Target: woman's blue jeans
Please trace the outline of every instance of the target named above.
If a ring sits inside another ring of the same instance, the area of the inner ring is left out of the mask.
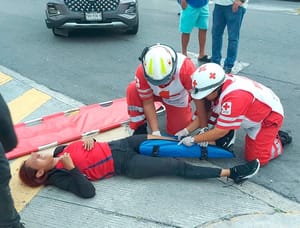
[[[239,39],[240,30],[242,23],[243,17],[246,11],[246,9],[242,7],[238,7],[238,11],[234,12],[232,10],[232,5],[226,6],[215,4],[213,12],[212,36],[212,62],[219,64],[221,63],[222,56],[222,52],[223,34],[226,26],[227,26],[228,38],[227,55],[225,59],[224,65],[224,69],[232,69],[236,60],[238,51]]]

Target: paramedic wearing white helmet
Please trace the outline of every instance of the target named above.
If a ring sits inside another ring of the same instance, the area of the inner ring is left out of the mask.
[[[146,121],[148,121],[149,127],[153,135],[161,135],[158,120],[154,104],[155,100],[163,103],[166,108],[166,130],[168,134],[173,135],[180,130],[192,122],[192,114],[190,92],[192,88],[191,74],[195,71],[195,66],[191,60],[185,56],[176,52],[170,47],[166,45],[156,44],[145,48],[139,58],[141,62],[136,71],[135,80],[128,85],[126,94],[128,107],[128,113],[130,117],[130,128],[134,130],[134,134],[143,134],[147,133],[147,125]],[[199,123],[199,127],[203,127],[207,126],[207,118],[202,118],[206,112],[203,100],[197,100],[196,105],[200,111],[198,111],[201,117]]]
[[[248,78],[234,75],[226,75],[224,71],[218,64],[213,63],[209,63],[201,66],[196,70],[192,76],[193,89],[191,95],[193,99],[205,99],[211,102],[211,113],[209,123],[213,123],[215,127],[205,133],[194,136],[189,136],[180,141],[187,146],[205,141],[214,141],[224,136],[232,129],[236,130],[242,128],[246,130],[245,143],[245,158],[248,162],[254,159],[259,159],[261,165],[266,165],[270,160],[275,158],[283,153],[283,149],[282,144],[286,144],[291,142],[291,137],[283,131],[279,131],[282,125],[284,117],[283,107],[279,99],[272,90],[259,83]],[[279,135],[279,134],[286,136],[284,142]]]

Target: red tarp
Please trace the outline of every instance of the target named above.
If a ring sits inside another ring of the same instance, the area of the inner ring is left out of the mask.
[[[39,119],[18,124],[15,125],[15,129],[18,139],[18,143],[17,147],[6,155],[8,159],[12,159],[18,157],[52,146],[80,139],[84,135],[91,132],[103,132],[120,126],[130,120],[127,111],[127,106],[126,97],[108,102],[84,106],[80,108],[43,117]],[[156,103],[156,107],[157,109],[161,107],[161,103]]]

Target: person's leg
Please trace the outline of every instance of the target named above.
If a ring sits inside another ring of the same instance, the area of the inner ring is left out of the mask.
[[[179,176],[187,178],[195,178],[199,179],[208,178],[215,178],[220,177],[221,171],[219,168],[203,167],[187,163],[182,160],[173,158],[161,157],[153,157],[137,154],[131,158],[128,162],[127,169],[125,175],[132,178],[146,178],[158,176]]]
[[[132,178],[146,178],[158,176],[178,176],[189,179],[203,179],[225,177],[232,179],[235,183],[239,184],[256,175],[260,167],[259,160],[254,160],[245,164],[241,165],[235,166],[229,169],[214,168],[210,167],[205,167],[189,163],[183,160],[174,158],[158,157],[150,157],[137,154],[131,158],[128,162],[127,169],[125,175]]]
[[[141,129],[146,132],[139,132],[142,133],[147,133],[147,126],[145,125],[146,121],[143,108],[142,101],[139,96],[136,88],[136,84],[133,80],[128,86],[126,92],[128,114],[130,118],[130,122],[129,125],[132,130],[136,130],[140,127],[144,129]]]
[[[264,120],[262,124],[261,129],[257,134],[255,140],[246,135],[245,150],[245,158],[248,162],[257,158],[260,161],[261,165],[266,165],[272,159],[274,159],[283,154],[283,148],[278,133],[282,125],[283,117],[279,114],[272,112],[266,120]]]
[[[224,68],[226,72],[227,69],[230,70],[232,69],[237,58],[238,49],[239,41],[240,30],[242,23],[243,17],[245,13],[245,8],[241,7],[239,7],[237,12],[232,12],[232,9],[227,9],[226,14],[227,22],[228,40],[227,55],[224,64]]]
[[[190,34],[188,33],[182,33],[181,36],[182,53],[182,54],[186,56],[187,56],[187,47],[189,42],[190,36]]]
[[[198,16],[198,20],[196,21],[196,25],[198,28],[198,38],[199,48],[198,59],[199,61],[202,57],[204,61],[204,62],[208,62],[210,60],[206,57],[205,59],[206,53],[205,49],[206,45],[206,39],[208,26],[209,16],[209,10],[208,3],[207,5],[202,7],[199,9],[197,10],[199,11]]]
[[[179,31],[181,32],[181,38],[182,54],[186,55],[187,57],[187,49],[190,37],[190,33],[191,33],[193,28],[195,24],[195,20],[198,18],[195,18],[195,12],[193,8],[188,5],[187,6],[184,10],[181,11],[179,27]]]
[[[212,32],[212,55],[211,60],[212,62],[217,64],[221,64],[222,54],[222,49],[223,35],[226,24],[226,21],[224,15],[224,6],[222,6],[215,4],[213,12]]]
[[[204,57],[206,55],[205,50],[206,42],[206,38],[207,30],[205,29],[199,29],[198,32],[198,36],[199,48],[199,52],[198,59],[200,59]]]
[[[9,181],[11,177],[10,168],[9,169],[9,164],[5,156],[3,148],[1,142],[0,144],[0,227],[3,228],[11,228],[24,227],[20,223],[20,217],[15,208],[14,205],[9,186]]]

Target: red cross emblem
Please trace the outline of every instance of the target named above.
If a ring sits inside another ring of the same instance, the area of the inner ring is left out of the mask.
[[[221,113],[225,115],[231,115],[232,103],[230,102],[225,102],[222,106],[222,108]]]
[[[210,74],[209,78],[212,79],[216,79],[216,73],[210,73]]]
[[[196,80],[193,80],[193,87],[196,87],[198,85]]]
[[[231,107],[227,104],[229,103],[225,103],[223,106],[223,109],[226,110]]]
[[[198,72],[206,71],[206,69],[207,71],[206,66],[201,66],[200,68],[199,66]]]

